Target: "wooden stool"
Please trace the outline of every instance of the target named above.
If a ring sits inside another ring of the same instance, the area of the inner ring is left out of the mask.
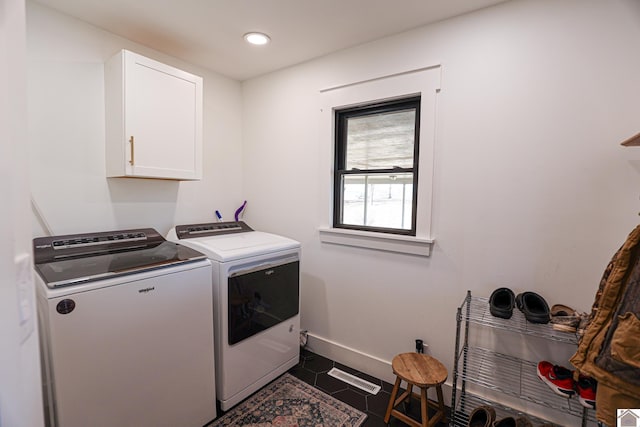
[[[432,427],[439,421],[445,419],[445,409],[441,384],[447,379],[448,373],[445,366],[435,358],[427,355],[416,353],[404,353],[395,356],[392,362],[393,373],[397,376],[390,398],[384,421],[388,425],[391,415],[414,427]],[[420,397],[422,422],[421,424],[396,409],[400,403],[411,400],[413,386],[419,387],[421,391]],[[437,412],[429,419],[427,410],[429,405],[435,406],[427,400],[427,391],[429,387],[436,387],[438,403],[434,408]],[[401,396],[396,399],[402,379],[407,383],[407,389]]]

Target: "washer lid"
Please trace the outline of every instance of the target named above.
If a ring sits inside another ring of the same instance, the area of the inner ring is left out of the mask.
[[[233,234],[227,234],[216,236],[210,236],[180,240],[181,244],[189,246],[205,254],[211,259],[220,262],[224,262],[272,252],[290,249],[295,249],[300,247],[300,243],[294,240],[281,236],[264,232],[256,231],[251,231]]]

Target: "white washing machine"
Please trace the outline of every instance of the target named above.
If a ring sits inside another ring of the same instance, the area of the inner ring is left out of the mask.
[[[298,363],[300,322],[299,313],[300,245],[297,241],[281,236],[253,230],[242,221],[175,226],[169,233],[166,239],[179,242],[207,255],[212,263],[212,276],[215,323],[216,394],[222,410],[226,411]]]
[[[206,256],[190,248],[166,240],[152,228],[121,231],[34,238],[34,250],[41,342],[46,425],[60,427],[167,426],[202,427],[216,417],[216,410],[211,291],[211,265]]]

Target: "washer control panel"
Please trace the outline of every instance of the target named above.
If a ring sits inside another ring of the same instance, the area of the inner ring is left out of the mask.
[[[183,225],[179,225],[175,228],[178,239],[184,239],[209,236],[215,236],[227,234],[240,233],[253,231],[254,230],[242,221],[230,221],[226,222],[222,222],[198,224]]]
[[[145,229],[137,229],[66,235],[39,237],[33,239],[34,248],[35,264],[50,262],[60,259],[130,250],[157,246],[166,240],[154,229],[147,228]]]

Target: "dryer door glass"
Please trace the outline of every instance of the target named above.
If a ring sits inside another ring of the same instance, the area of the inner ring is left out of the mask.
[[[284,321],[299,313],[299,260],[277,266],[235,274],[228,279],[228,339],[230,346]]]

